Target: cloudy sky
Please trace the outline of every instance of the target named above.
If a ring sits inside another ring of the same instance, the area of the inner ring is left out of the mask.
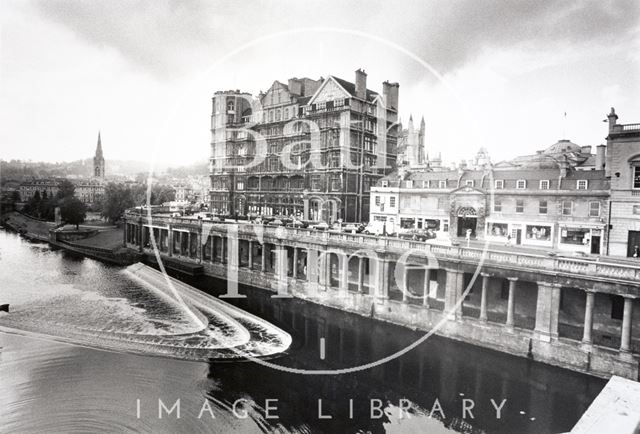
[[[429,152],[450,161],[472,156],[481,145],[486,147],[495,161],[543,149],[563,137],[584,146],[603,143],[607,127],[601,122],[612,105],[624,123],[640,123],[640,2],[603,0],[574,2],[486,0],[450,1],[222,1],[1,1],[0,6],[0,159],[71,160],[92,156],[98,130],[102,131],[105,156],[110,159],[156,160],[180,165],[208,158],[210,99],[215,90],[240,89],[253,93],[267,89],[274,80],[335,75],[353,82],[354,69],[365,68],[370,88],[380,92],[382,80],[399,81],[401,119],[426,117]]]

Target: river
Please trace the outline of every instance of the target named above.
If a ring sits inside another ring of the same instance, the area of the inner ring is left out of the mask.
[[[0,303],[11,303],[11,313],[0,316],[0,433],[44,432],[290,432],[294,433],[393,432],[502,432],[525,433],[568,432],[606,383],[600,379],[434,336],[401,357],[375,368],[342,375],[307,375],[292,373],[252,362],[214,362],[182,360],[179,353],[168,357],[150,356],[126,346],[119,350],[111,345],[101,345],[101,333],[153,335],[188,333],[192,325],[188,317],[159,300],[123,273],[122,269],[25,241],[16,234],[0,231]],[[248,298],[235,301],[236,305],[276,325],[291,335],[294,341],[286,354],[267,360],[272,364],[309,371],[357,366],[392,354],[420,337],[421,333],[293,299],[272,299],[261,289],[239,288]],[[211,278],[181,279],[211,294],[225,293],[224,282]],[[89,331],[92,338],[74,343],[74,336],[59,332],[69,329]],[[319,350],[321,338],[325,344],[323,355]]]

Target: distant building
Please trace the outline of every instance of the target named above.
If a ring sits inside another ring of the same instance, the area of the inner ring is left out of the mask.
[[[402,130],[398,142],[398,156],[397,160],[398,166],[406,166],[413,168],[424,167],[427,163],[427,153],[425,141],[425,124],[424,117],[422,118],[419,129],[415,129],[412,116],[410,116],[407,128]]]
[[[350,221],[369,220],[369,187],[395,167],[398,133],[397,120],[399,84],[386,82],[382,83],[382,95],[367,89],[366,72],[357,70],[354,83],[332,76],[323,79],[293,78],[286,84],[275,81],[267,92],[259,94],[257,103],[250,94],[238,91],[218,92],[214,95],[211,122],[212,135],[210,168],[211,182],[211,211],[234,215],[283,215],[318,221],[333,221],[339,219]],[[256,136],[265,137],[266,149],[258,149]],[[315,150],[310,146],[312,133],[320,138]],[[256,156],[265,157],[259,164],[246,167]],[[288,152],[290,165],[283,164],[282,155]]]
[[[35,179],[30,181],[26,181],[20,184],[19,188],[20,198],[21,202],[26,202],[32,198],[35,194],[37,190],[42,198],[45,192],[48,198],[55,196],[57,194],[58,190],[59,181],[52,179]]]
[[[618,117],[613,107],[607,118],[609,125],[606,149],[606,172],[611,181],[609,253],[613,255],[628,256],[633,257],[640,249],[640,123],[632,124],[617,124]]]
[[[105,170],[105,161],[102,148],[101,141],[101,136],[99,131],[97,145],[95,155],[93,159],[93,164],[94,170],[93,177],[104,181],[106,173]]]
[[[102,199],[105,193],[105,188],[104,183],[98,180],[92,179],[90,180],[83,180],[75,181],[75,193],[74,195],[84,203],[90,206],[99,203]]]

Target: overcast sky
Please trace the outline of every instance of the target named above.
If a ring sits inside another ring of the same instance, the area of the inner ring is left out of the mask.
[[[603,143],[607,126],[601,122],[612,105],[623,123],[640,123],[640,2],[636,1],[431,1],[398,2],[380,1],[137,1],[1,1],[0,6],[0,157],[53,161],[73,160],[93,156],[98,130],[102,131],[105,158],[147,160],[154,154],[158,161],[183,164],[208,158],[210,99],[215,90],[239,89],[253,93],[267,89],[274,80],[284,81],[293,76],[317,78],[331,74],[352,81],[357,67],[368,72],[368,87],[380,93],[382,80],[400,82],[400,114],[405,123],[411,113],[417,122],[424,114],[430,155],[440,152],[447,161],[471,158],[480,146],[485,146],[495,161],[533,152],[566,137],[582,146]]]

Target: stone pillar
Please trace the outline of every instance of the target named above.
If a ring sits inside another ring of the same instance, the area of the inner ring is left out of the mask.
[[[261,270],[262,272],[266,272],[266,259],[267,243],[264,243],[262,246],[261,265]]]
[[[561,285],[553,283],[542,282],[538,282],[538,290],[536,311],[535,332],[539,340],[547,342],[558,337],[558,317],[559,313]]]
[[[423,303],[422,303],[425,308],[429,308],[429,302],[428,298],[429,298],[430,287],[431,273],[431,269],[429,268],[425,268],[424,284],[423,293]]]
[[[512,278],[508,278],[509,284],[508,302],[507,309],[507,313],[506,326],[511,329],[514,327],[515,294],[517,278]]]
[[[481,273],[482,278],[481,301],[480,309],[480,313],[479,320],[486,322],[488,318],[487,315],[487,296],[489,280],[491,276],[486,273]]]
[[[376,260],[376,272],[375,287],[376,291],[375,296],[380,299],[384,300],[388,300],[389,282],[389,261],[383,258],[378,257]]]
[[[585,291],[586,296],[584,326],[582,342],[586,344],[592,344],[592,334],[593,314],[595,294],[593,291]]]
[[[203,256],[202,236],[202,232],[196,233],[197,249],[196,248],[197,253],[198,263],[202,264]]]
[[[357,288],[358,286],[358,292],[361,293],[363,292],[364,278],[364,262],[365,258],[359,256],[358,261],[358,283]]]
[[[138,223],[138,235],[139,233],[138,240],[138,249],[141,254],[143,251],[143,247],[144,243],[143,236],[144,233],[143,228],[142,218],[139,218]]]
[[[123,247],[127,247],[127,231],[129,224],[127,220],[126,219],[123,228]]]
[[[252,269],[253,265],[253,244],[252,240],[248,240],[248,268],[251,269]]]
[[[214,263],[215,261],[215,253],[216,237],[212,235],[211,236],[211,243],[210,247],[211,251],[211,262]]]
[[[456,307],[456,303],[461,299],[462,289],[462,272],[454,269],[446,269],[446,279],[444,311],[449,319],[459,319],[461,316],[461,304]]]
[[[307,279],[309,283],[313,284],[317,284],[319,276],[318,269],[318,264],[319,260],[318,255],[318,251],[314,249],[310,248],[307,251]]]
[[[173,257],[174,245],[174,232],[171,224],[169,224],[168,231],[169,257]]]
[[[297,280],[298,268],[298,248],[294,246],[293,249],[293,264],[292,277]]]
[[[349,257],[346,253],[338,256],[341,264],[341,269],[339,274],[340,280],[340,290],[346,293],[348,290],[348,286],[349,282],[348,281],[349,261]]]
[[[633,310],[633,298],[629,297],[624,297],[624,306],[622,323],[621,338],[621,342],[620,351],[625,352],[629,352],[630,350],[631,341],[632,323],[631,325]]]

